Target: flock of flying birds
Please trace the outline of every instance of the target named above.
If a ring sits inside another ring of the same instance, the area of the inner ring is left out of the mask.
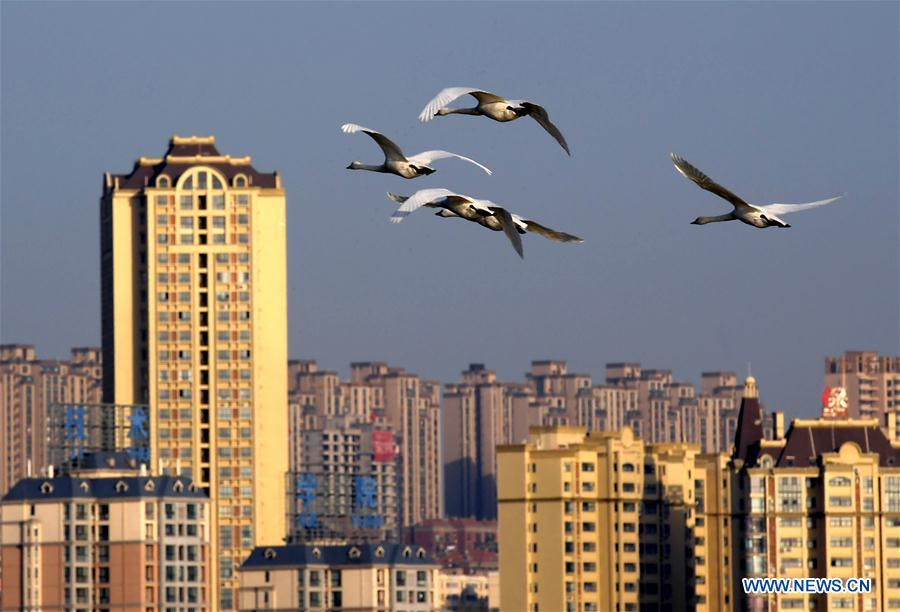
[[[530,232],[558,242],[584,242],[579,237],[549,228],[535,221],[521,217],[494,203],[441,188],[419,190],[409,197],[388,193],[388,198],[400,204],[391,218],[391,223],[399,223],[409,214],[422,207],[438,209],[436,216],[444,218],[459,218],[476,223],[491,230],[504,232],[519,256],[524,258],[521,235]],[[454,114],[479,115],[501,122],[509,122],[529,115],[556,140],[570,157],[569,146],[559,129],[552,123],[546,110],[540,105],[524,100],[509,100],[481,89],[464,87],[450,87],[442,90],[428,103],[419,115],[421,121],[431,121],[434,117]],[[757,228],[777,227],[790,228],[779,216],[833,203],[844,195],[802,204],[750,204],[713,180],[674,152],[671,157],[677,171],[703,189],[723,198],[732,205],[733,210],[726,214],[696,218],[691,224],[702,225],[715,222],[737,220]],[[491,170],[473,159],[443,150],[431,150],[407,157],[392,140],[378,132],[350,122],[340,127],[344,133],[363,132],[371,137],[383,151],[385,158],[381,164],[375,165],[354,161],[346,168],[394,174],[408,180],[432,174],[436,171],[430,164],[440,159],[455,158],[471,163],[491,176]],[[478,104],[469,108],[450,108],[446,105],[465,95],[472,95]]]

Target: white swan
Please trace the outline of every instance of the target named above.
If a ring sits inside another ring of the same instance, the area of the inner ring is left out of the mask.
[[[444,189],[426,189],[419,191],[408,197],[388,193],[388,198],[401,204],[391,219],[391,223],[399,223],[412,212],[421,207],[438,208],[437,216],[444,218],[460,218],[477,223],[494,231],[503,231],[520,257],[524,258],[521,234],[533,232],[552,240],[563,242],[584,242],[580,237],[554,230],[531,220],[523,218],[488,200],[480,200]]]
[[[703,189],[715,194],[732,204],[735,210],[726,214],[708,217],[699,217],[691,223],[700,225],[723,221],[738,220],[758,228],[776,227],[787,228],[792,227],[777,216],[806,210],[831,203],[843,197],[842,195],[823,200],[800,204],[786,204],[776,203],[765,205],[755,205],[747,203],[741,198],[715,182],[704,173],[676,154],[669,154],[677,171]]]
[[[567,142],[558,128],[550,121],[548,113],[542,106],[523,100],[508,100],[489,92],[475,88],[463,87],[450,87],[442,90],[428,103],[419,115],[420,121],[430,121],[433,117],[454,114],[482,115],[499,122],[509,122],[524,116],[530,116],[538,122],[560,145],[571,156]],[[479,103],[474,107],[456,109],[445,107],[449,103],[466,94],[474,96]]]
[[[386,173],[392,173],[407,179],[411,179],[424,175],[428,175],[436,171],[428,165],[436,160],[453,157],[472,163],[491,175],[493,171],[472,159],[446,151],[438,150],[426,151],[412,156],[406,157],[395,143],[379,132],[351,123],[347,123],[341,126],[342,131],[346,133],[364,132],[372,138],[380,147],[385,155],[385,161],[380,165],[368,165],[354,160],[346,169],[358,169]]]

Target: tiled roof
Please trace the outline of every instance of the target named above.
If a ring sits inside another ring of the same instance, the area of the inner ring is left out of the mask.
[[[840,422],[830,421],[805,422],[800,421],[792,424],[786,435],[786,442],[776,461],[777,467],[807,467],[817,465],[818,458],[825,453],[837,452],[844,443],[849,442],[855,443],[863,453],[878,453],[880,467],[900,467],[900,448],[894,448],[881,429],[876,424],[845,425]]]
[[[423,547],[399,544],[361,544],[357,545],[323,546],[296,545],[256,547],[242,565],[242,569],[277,567],[290,567],[312,565],[347,566],[390,565],[418,565],[425,566],[436,565]]]
[[[19,501],[29,501],[38,502],[51,499],[85,498],[92,499],[116,499],[132,497],[168,497],[207,498],[207,494],[201,489],[193,486],[189,478],[173,476],[142,476],[86,478],[67,476],[50,478],[25,478],[18,481],[3,498],[2,502]]]

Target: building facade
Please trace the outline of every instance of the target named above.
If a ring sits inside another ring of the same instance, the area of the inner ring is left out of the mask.
[[[220,609],[233,609],[237,579],[235,569],[257,544],[280,542],[285,535],[285,476],[288,469],[287,427],[287,339],[285,223],[285,196],[278,173],[259,173],[249,159],[219,154],[213,137],[173,137],[163,158],[140,158],[128,174],[105,175],[100,205],[104,380],[104,402],[150,405],[151,465],[185,470],[212,499],[211,542],[215,562],[214,599]]]
[[[825,358],[824,378],[823,409],[826,413],[829,408],[827,404],[828,398],[837,395],[842,405],[835,407],[842,413],[853,418],[874,418],[884,422],[884,415],[891,412],[900,415],[900,356],[882,356],[872,351],[847,351],[842,356]],[[836,394],[831,391],[843,390],[843,394]],[[894,431],[895,436],[900,435],[900,431]]]
[[[501,603],[506,610],[555,611],[728,610],[732,600],[730,572],[734,571],[723,530],[728,529],[726,457],[718,454],[702,455],[696,445],[677,443],[646,444],[635,437],[628,426],[619,432],[589,434],[583,427],[534,427],[527,443],[498,448]]]
[[[351,364],[350,380],[342,381],[338,373],[319,370],[314,361],[291,360],[290,368],[290,409],[289,428],[292,468],[302,473],[304,453],[304,430],[321,430],[329,418],[341,418],[347,427],[359,426],[393,433],[399,528],[405,528],[427,519],[442,517],[444,508],[441,424],[440,385],[381,362],[360,362]]]
[[[0,502],[0,610],[71,610],[76,612],[126,610],[169,610],[183,612],[215,609],[210,600],[209,497],[187,478],[176,476],[151,477],[125,454],[108,453],[87,457],[81,469],[68,475],[21,479]]]
[[[795,419],[785,433],[782,418],[776,413],[774,437],[766,438],[760,426],[761,416],[754,385],[749,385],[741,409],[741,417],[730,469],[733,481],[731,536],[738,565],[734,588],[737,610],[900,610],[900,446],[895,437],[884,433],[896,431],[896,416],[889,412],[884,424],[875,419]],[[740,585],[739,578],[870,578],[872,591],[864,593],[745,595]]]
[[[298,430],[297,435],[301,437],[302,456],[289,482],[288,519],[290,543],[340,543],[395,542],[399,540],[399,490],[397,480],[397,460],[393,433],[383,424],[362,422],[350,416],[329,416],[321,419],[316,427]]]
[[[480,521],[464,518],[432,519],[416,525],[407,530],[407,541],[412,544],[423,547],[433,559],[443,567],[461,571],[465,573],[473,572],[483,574],[498,568],[498,534],[496,521]]]
[[[240,610],[329,610],[348,609],[361,612],[424,612],[440,609],[438,586],[438,568],[422,548],[396,544],[371,544],[339,546],[308,546],[296,545],[256,548],[241,567]]]
[[[70,360],[56,360],[38,359],[32,345],[9,344],[0,346],[0,497],[4,494],[19,480],[31,474],[37,474],[48,465],[48,430],[51,406],[66,404],[96,404],[102,400],[102,361],[100,348],[73,348]]]

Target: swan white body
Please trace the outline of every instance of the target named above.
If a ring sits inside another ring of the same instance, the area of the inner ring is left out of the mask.
[[[559,242],[583,242],[583,240],[573,235],[551,229],[536,222],[511,213],[506,209],[488,200],[482,200],[463,195],[444,189],[427,189],[419,191],[408,197],[388,193],[388,198],[401,204],[391,219],[391,223],[399,223],[407,216],[421,207],[438,208],[437,216],[444,218],[461,218],[478,224],[494,231],[503,231],[520,257],[524,257],[521,235],[530,231]]]
[[[732,204],[734,208],[732,212],[718,216],[698,217],[691,224],[703,225],[716,222],[737,220],[757,228],[777,227],[786,228],[792,227],[778,216],[801,211],[832,203],[844,196],[842,195],[823,200],[800,204],[786,204],[776,203],[764,205],[750,204],[729,190],[716,183],[704,173],[676,154],[670,154],[677,171],[703,189],[715,194]]]
[[[352,123],[348,123],[341,126],[342,132],[349,133],[363,132],[367,134],[377,143],[384,153],[385,159],[381,165],[372,165],[354,161],[346,169],[358,169],[384,173],[391,173],[407,179],[412,179],[425,175],[429,175],[436,170],[429,165],[436,160],[454,157],[476,165],[489,175],[493,174],[490,169],[472,159],[453,153],[441,150],[426,151],[412,156],[406,157],[398,146],[388,138],[379,132]]]
[[[571,156],[567,142],[561,132],[550,120],[547,111],[541,106],[525,100],[507,100],[495,94],[477,88],[461,87],[450,87],[442,90],[428,103],[419,115],[420,121],[429,121],[436,116],[443,116],[453,114],[481,115],[499,122],[509,122],[524,116],[530,116],[542,126],[560,145]],[[445,106],[463,95],[471,95],[477,100],[478,104],[470,108],[450,108]]]

